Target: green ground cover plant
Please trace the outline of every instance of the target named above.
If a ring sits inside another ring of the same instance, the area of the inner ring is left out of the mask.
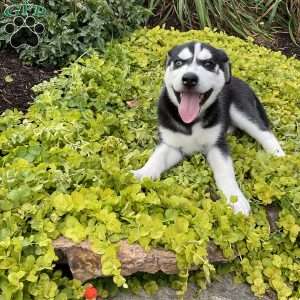
[[[103,274],[112,276],[115,285],[136,289],[139,284],[136,278],[127,281],[120,274],[120,266],[117,256],[118,241],[124,239],[139,243],[146,248],[163,247],[176,253],[180,273],[172,279],[172,286],[177,288],[179,297],[185,291],[189,266],[196,265],[201,269],[193,275],[193,279],[201,288],[223,269],[208,263],[206,248],[208,241],[212,241],[222,249],[229,262],[225,268],[233,271],[238,279],[248,282],[256,296],[263,296],[268,289],[273,289],[280,300],[300,298],[300,250],[299,246],[300,218],[300,126],[300,62],[245,41],[206,29],[182,33],[155,28],[139,30],[123,41],[108,43],[104,55],[93,54],[81,58],[61,72],[59,76],[35,87],[38,96],[26,114],[16,111],[6,111],[0,118],[0,300],[19,299],[81,299],[82,287],[79,282],[65,278],[60,272],[53,270],[56,258],[51,242],[62,235],[76,242],[88,239],[96,252],[102,255]],[[231,59],[234,75],[246,80],[261,98],[269,115],[275,132],[287,154],[283,159],[267,155],[248,135],[229,135],[229,142],[239,184],[250,201],[253,213],[248,217],[234,215],[223,199],[212,201],[218,193],[210,170],[201,154],[194,155],[166,173],[158,181],[144,180],[138,183],[129,171],[143,165],[153,150],[157,141],[156,104],[162,82],[166,53],[173,46],[188,40],[199,40],[225,49]],[[265,209],[269,203],[279,207],[278,229],[271,233]],[[141,283],[153,292],[157,286],[152,276]],[[97,284],[102,294],[107,295],[107,287],[101,279]],[[130,108],[127,101],[137,101],[138,106]]]

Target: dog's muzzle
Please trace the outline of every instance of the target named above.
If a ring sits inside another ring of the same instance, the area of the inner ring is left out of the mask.
[[[191,72],[187,72],[189,73],[184,74],[182,78],[182,82],[185,87],[188,88],[192,88],[196,86],[198,84],[199,80],[198,76],[195,74]]]

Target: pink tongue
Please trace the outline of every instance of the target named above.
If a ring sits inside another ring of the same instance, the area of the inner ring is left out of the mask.
[[[178,108],[178,111],[181,118],[185,123],[190,123],[194,121],[198,115],[200,110],[200,100],[201,100],[203,96],[195,93],[181,93],[181,101]]]

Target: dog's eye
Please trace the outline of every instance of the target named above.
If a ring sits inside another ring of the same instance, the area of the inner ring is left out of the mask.
[[[216,65],[213,61],[211,61],[207,60],[209,61],[204,61],[202,64],[205,68],[214,69]]]
[[[182,66],[184,62],[181,60],[175,60],[174,63],[175,66],[178,67]]]

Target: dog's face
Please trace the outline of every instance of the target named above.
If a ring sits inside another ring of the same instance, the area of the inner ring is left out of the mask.
[[[174,47],[168,54],[165,78],[165,84],[172,102],[178,107],[178,111],[181,118],[185,123],[192,123],[199,115],[203,111],[212,103],[225,84],[229,82],[231,77],[229,60],[224,51],[215,48],[207,44],[195,42],[191,42]]]

